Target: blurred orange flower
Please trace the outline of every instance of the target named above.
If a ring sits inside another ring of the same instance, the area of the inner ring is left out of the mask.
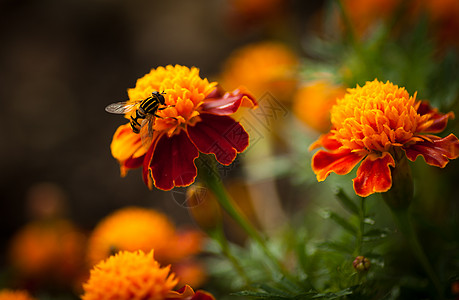
[[[86,238],[69,220],[48,220],[50,221],[32,222],[23,227],[12,239],[9,250],[10,262],[12,266],[18,274],[18,276],[27,280],[41,281],[68,284],[74,279],[80,276],[84,260],[84,253]]]
[[[297,82],[295,74],[299,63],[299,60],[293,51],[283,44],[275,42],[263,42],[249,45],[248,45],[233,52],[224,64],[222,74],[222,85],[229,89],[233,89],[242,84],[248,88],[257,98],[262,96],[267,92],[271,92],[276,99],[288,100],[294,91]]]
[[[297,117],[308,126],[320,132],[325,132],[330,129],[331,124],[330,119],[330,108],[336,103],[336,99],[344,96],[346,89],[341,86],[334,85],[329,82],[323,81],[317,81],[302,87],[297,91],[294,97],[293,110]]]
[[[35,300],[27,291],[21,290],[15,290],[3,289],[1,290],[0,291],[0,300]]]
[[[357,176],[353,181],[356,194],[365,197],[376,192],[386,192],[392,187],[391,169],[398,163],[396,159],[401,154],[405,155],[410,161],[415,161],[418,156],[422,156],[427,164],[443,168],[450,160],[459,157],[459,141],[455,135],[451,134],[443,138],[428,133],[439,133],[445,129],[448,119],[454,117],[454,113],[442,114],[435,109],[431,108],[427,101],[416,101],[416,96],[410,97],[407,91],[389,82],[385,83],[375,80],[367,83],[363,86],[349,89],[344,97],[337,100],[337,104],[332,107],[331,114],[332,129],[312,145],[311,149],[323,146],[326,150],[319,150],[312,158],[312,168],[317,176],[318,181],[324,181],[331,172],[341,175],[348,174],[361,160],[362,162],[357,171]]]
[[[177,231],[173,223],[169,220],[167,216],[155,210],[137,207],[126,207],[115,212],[101,220],[92,233],[89,239],[87,253],[88,261],[92,265],[121,250],[132,251],[140,250],[147,252],[154,249],[156,259],[163,264],[172,264],[173,268],[180,268],[180,264],[184,263],[188,263],[192,256],[200,252],[202,243],[203,235],[199,232],[195,230],[191,230]],[[205,280],[205,276],[201,276],[194,281],[191,280],[187,282],[193,286],[198,286]],[[186,265],[180,269],[186,271]],[[184,276],[181,277],[188,279]]]

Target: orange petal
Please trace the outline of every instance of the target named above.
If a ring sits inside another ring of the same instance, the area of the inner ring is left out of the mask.
[[[309,149],[310,151],[320,147],[323,147],[328,150],[333,151],[333,150],[337,150],[343,145],[337,141],[333,138],[334,134],[330,133],[326,133],[328,134],[322,134],[317,141],[310,145]]]
[[[459,155],[459,140],[453,133],[444,138],[441,138],[437,136],[430,135],[426,136],[430,140],[425,140],[417,142],[405,148],[406,155],[411,161],[415,161],[420,154],[424,159],[427,164],[443,168],[446,166],[450,159],[456,159]]]
[[[357,171],[357,177],[353,180],[355,193],[362,197],[366,197],[376,192],[385,192],[391,188],[392,184],[392,180],[390,166],[395,167],[395,162],[392,156],[387,151],[380,156],[376,154],[369,154],[365,160],[361,164]]]
[[[110,147],[112,154],[114,158],[121,162],[129,158],[134,157],[132,158],[139,157],[145,154],[146,150],[143,148],[140,135],[133,132],[131,127],[129,123],[119,126],[113,137],[112,142]]]
[[[317,181],[324,181],[331,172],[335,172],[336,174],[343,175],[348,173],[363,159],[364,155],[354,153],[349,150],[343,150],[335,152],[329,152],[320,150],[313,156],[312,161],[312,168],[317,177]]]

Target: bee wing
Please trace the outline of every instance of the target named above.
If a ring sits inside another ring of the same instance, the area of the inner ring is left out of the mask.
[[[153,133],[154,132],[153,127],[155,118],[152,114],[148,114],[144,120],[142,122],[140,131],[141,141],[142,139],[142,144],[145,149],[148,149],[152,143]]]
[[[125,101],[121,102],[120,102],[109,104],[105,109],[107,112],[115,114],[124,114],[133,110],[140,101],[136,102]]]

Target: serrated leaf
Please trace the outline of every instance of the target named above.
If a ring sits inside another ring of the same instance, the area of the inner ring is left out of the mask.
[[[351,213],[357,215],[359,215],[359,209],[357,205],[349,198],[342,188],[339,188],[338,192],[336,194],[337,199],[339,200],[343,207]]]
[[[337,214],[333,212],[329,212],[329,218],[342,227],[346,230],[354,235],[356,235],[358,231],[357,227],[355,226],[345,219]]]

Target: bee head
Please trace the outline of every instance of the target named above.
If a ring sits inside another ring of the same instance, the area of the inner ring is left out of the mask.
[[[163,95],[165,94],[164,92],[160,93],[158,91],[154,91],[153,93],[152,91],[152,97],[153,97],[159,100],[159,101],[161,105],[165,105],[165,99]]]

